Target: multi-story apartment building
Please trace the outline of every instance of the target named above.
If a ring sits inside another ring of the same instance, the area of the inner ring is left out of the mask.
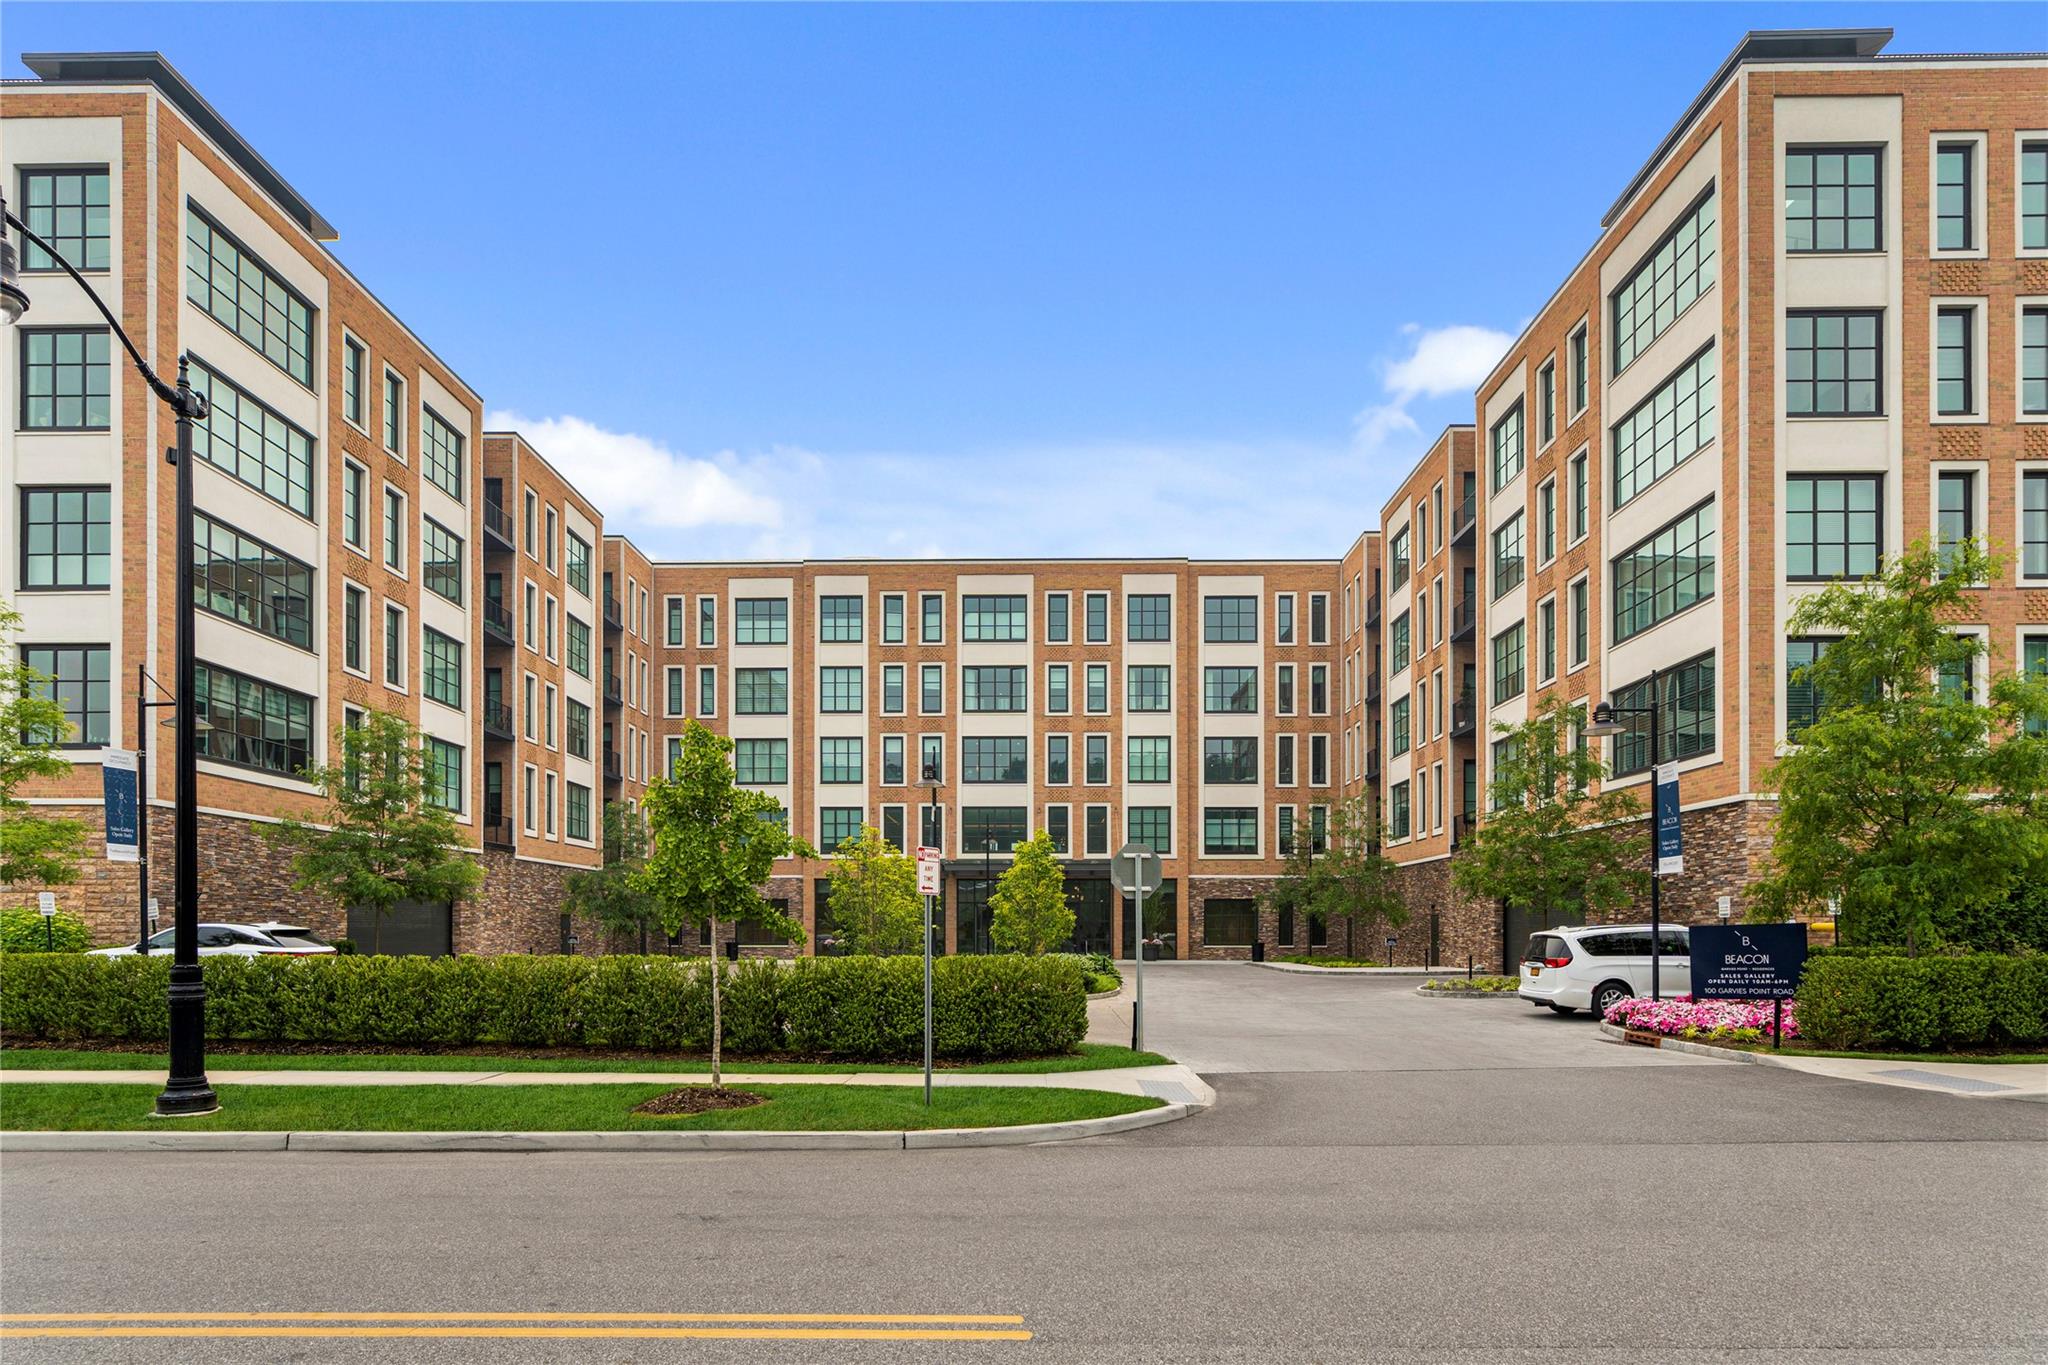
[[[256,826],[317,805],[298,768],[331,758],[338,727],[374,706],[415,720],[486,881],[474,905],[422,908],[404,941],[433,950],[596,950],[601,935],[562,916],[564,878],[601,860],[603,805],[637,802],[691,719],[732,736],[739,780],[774,794],[822,855],[869,823],[895,844],[944,850],[946,949],[986,948],[989,890],[1018,838],[1044,828],[1066,856],[1079,945],[1128,954],[1140,935],[1108,887],[1107,858],[1127,838],[1151,843],[1168,865],[1143,935],[1171,957],[1324,946],[1324,933],[1260,908],[1292,848],[1322,846],[1336,802],[1364,798],[1411,905],[1400,960],[1507,962],[1528,926],[1458,895],[1448,873],[1484,808],[1500,733],[1546,702],[1663,699],[1662,755],[1680,766],[1687,871],[1665,882],[1665,913],[1695,919],[1743,892],[1769,845],[1768,769],[1813,707],[1787,675],[1827,642],[1789,636],[1790,613],[1815,584],[1861,576],[1917,538],[1989,537],[2006,559],[1959,628],[1985,636],[1994,666],[2048,667],[2048,59],[2032,54],[1887,57],[1881,29],[1749,34],[1607,212],[1595,242],[1476,391],[1474,425],[1449,427],[1337,560],[650,562],[518,434],[481,432],[482,400],[328,253],[334,230],[158,56],[32,55],[39,80],[0,82],[0,168],[11,204],[92,280],[152,356],[187,355],[216,408],[198,439],[200,695],[206,707],[201,882],[206,905],[346,927],[266,856]],[[74,772],[36,797],[98,819],[97,748],[133,745],[138,668],[169,678],[173,576],[169,425],[78,288],[33,248],[22,259],[33,312],[0,336],[0,470],[9,503],[0,585],[24,615],[20,657],[51,676],[77,728]],[[133,871],[96,860],[67,896],[109,940],[133,928]],[[825,862],[791,859],[769,889],[830,950]],[[1643,729],[1604,743],[1616,785],[1642,787],[1650,748]],[[168,818],[152,823],[154,874],[168,884]],[[154,763],[150,799],[168,808],[168,779]]]

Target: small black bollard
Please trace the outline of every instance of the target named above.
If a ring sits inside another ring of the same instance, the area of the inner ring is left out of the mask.
[[[1255,963],[1263,963],[1266,959],[1266,947],[1262,938],[1256,938],[1251,946],[1252,950],[1251,960]]]
[[[740,945],[736,938],[725,943],[725,955],[729,961],[738,962],[740,955]]]
[[[1467,978],[1469,982],[1474,979],[1474,960],[1472,955],[1468,952],[1467,973]]]

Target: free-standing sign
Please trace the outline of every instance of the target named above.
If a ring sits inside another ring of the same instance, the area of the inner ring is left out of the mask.
[[[942,871],[941,850],[920,845],[916,851],[918,882],[918,895],[939,895],[942,888]]]
[[[1661,764],[1655,772],[1654,801],[1656,852],[1656,875],[1681,875],[1684,869],[1677,764]]]
[[[111,861],[134,862],[138,860],[137,779],[136,753],[131,750],[108,748],[102,751],[102,762],[106,856]]]
[[[53,892],[44,891],[38,893],[38,907],[40,915],[46,918],[54,917],[56,913],[56,898]]]
[[[1725,925],[1692,925],[1688,931],[1692,994],[1695,999],[1794,999],[1807,955],[1807,926],[1802,923],[1786,924]]]

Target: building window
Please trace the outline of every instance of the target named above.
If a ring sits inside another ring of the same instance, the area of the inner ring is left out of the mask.
[[[1295,644],[1295,613],[1296,599],[1293,593],[1283,593],[1275,596],[1275,616],[1276,620],[1274,638],[1276,644],[1291,645]]]
[[[1132,736],[1127,738],[1127,759],[1125,781],[1133,783],[1165,783],[1171,781],[1171,738],[1164,736]]]
[[[1715,282],[1716,254],[1716,194],[1711,186],[1687,215],[1672,227],[1610,297],[1613,373],[1619,374],[1657,339]]]
[[[1518,400],[1491,428],[1489,446],[1491,454],[1492,488],[1497,493],[1509,482],[1520,474],[1524,466],[1523,409]]]
[[[857,737],[825,737],[820,739],[820,756],[819,779],[821,784],[840,785],[864,782],[862,740]]]
[[[1938,415],[1969,415],[1975,412],[1973,372],[1974,307],[1939,307],[1936,316],[1936,411]]]
[[[2048,634],[2032,634],[2024,637],[2022,647],[2022,668],[2026,677],[2048,684]],[[2025,733],[2034,736],[2048,735],[2048,715],[2036,713],[2028,716],[2024,723]]]
[[[905,766],[906,758],[905,736],[898,734],[882,735],[880,743],[881,764],[880,781],[886,785],[902,785],[906,780]]]
[[[296,291],[192,205],[188,204],[186,239],[186,294],[188,299],[301,384],[312,389],[312,308]]]
[[[2022,518],[2022,577],[2029,579],[2048,579],[2048,471],[2027,471],[2022,478],[2021,514]]]
[[[366,549],[366,470],[350,461],[344,460],[342,474],[342,527],[344,542],[359,550]]]
[[[1557,615],[1555,599],[1547,599],[1538,606],[1539,681],[1547,683],[1555,679],[1557,672]]]
[[[1546,361],[1539,371],[1537,378],[1539,413],[1539,447],[1547,445],[1555,438],[1557,425],[1556,362],[1552,359]]]
[[[1493,552],[1492,597],[1496,600],[1523,583],[1525,572],[1524,520],[1522,512],[1517,511],[1492,533]]]
[[[698,669],[698,716],[705,718],[714,717],[717,713],[717,671],[715,667],[703,666]]]
[[[1581,323],[1571,334],[1569,342],[1571,397],[1570,411],[1575,416],[1586,408],[1589,395],[1589,376],[1588,367],[1589,349],[1587,324]]]
[[[1022,595],[967,595],[962,600],[962,640],[968,642],[1022,642],[1028,640],[1027,599]]]
[[[367,593],[365,589],[351,584],[344,584],[343,621],[344,626],[343,661],[346,668],[359,672],[366,672]]]
[[[1246,898],[1211,897],[1204,900],[1204,943],[1208,946],[1250,946],[1256,936],[1258,917],[1258,901]]]
[[[1295,684],[1296,674],[1296,665],[1283,663],[1276,668],[1275,714],[1282,716],[1293,716],[1296,712]]]
[[[423,518],[422,539],[422,580],[425,587],[452,602],[460,604],[462,600],[463,568],[463,540],[433,518]]]
[[[566,701],[565,740],[567,751],[573,756],[586,759],[590,758],[591,722],[592,715],[590,707],[572,698]]]
[[[406,676],[406,647],[405,613],[401,607],[387,603],[384,615],[384,647],[385,661],[384,676],[386,685],[403,690]]]
[[[1212,596],[1204,598],[1204,640],[1211,643],[1255,643],[1258,638],[1258,598],[1254,596]]]
[[[2021,322],[2020,411],[2030,416],[2048,415],[2048,307],[2028,307],[2022,311]]]
[[[1975,505],[1976,477],[1973,472],[1943,472],[1937,475],[1937,548],[1945,572],[1959,546],[1975,537]]]
[[[1589,455],[1582,451],[1572,459],[1570,466],[1571,490],[1571,540],[1575,543],[1588,535],[1590,511],[1589,486]]]
[[[788,601],[782,598],[743,598],[737,600],[735,606],[735,645],[779,645],[788,643]]]
[[[1388,722],[1390,737],[1390,752],[1394,757],[1407,753],[1411,746],[1411,699],[1405,694],[1390,701],[1388,707]]]
[[[901,664],[883,665],[881,672],[882,684],[881,708],[883,714],[900,715],[904,713],[906,702],[905,667]]]
[[[388,368],[384,373],[383,418],[383,444],[387,450],[403,459],[406,404],[404,380]],[[531,549],[530,522],[527,546]],[[533,496],[529,493],[529,505]]]
[[[928,644],[944,643],[944,596],[936,593],[920,594],[921,627],[920,634],[921,643]]]
[[[1788,252],[1814,252],[1875,251],[1881,249],[1881,202],[1882,148],[1873,147],[1812,147],[1787,149],[1785,166],[1786,192],[1785,230]]]
[[[1407,582],[1411,572],[1410,553],[1410,527],[1404,526],[1392,533],[1389,539],[1387,555],[1390,584],[1390,590],[1398,590]]]
[[[111,496],[108,487],[21,488],[21,588],[26,589],[104,589],[111,585]]]
[[[304,649],[312,648],[313,571],[311,566],[200,512],[193,513],[194,604],[204,610]]]
[[[964,784],[1021,783],[1027,780],[1027,737],[967,736],[961,739],[961,766],[960,781]]]
[[[968,666],[960,669],[963,688],[963,712],[1019,712],[1026,710],[1028,689],[1027,669],[1023,666]]]
[[[1171,856],[1171,806],[1133,806],[1126,809],[1127,835],[1130,841],[1144,845],[1161,856]]]
[[[1049,592],[1045,596],[1046,639],[1048,643],[1063,644],[1070,642],[1070,595],[1063,592]]]
[[[110,742],[110,647],[103,645],[30,645],[21,647],[21,664],[49,680],[33,682],[28,690],[58,702],[71,729],[63,736],[37,735],[33,738],[65,748],[103,747]],[[207,736],[200,735],[202,749]]]
[[[26,227],[49,243],[59,256],[81,272],[108,271],[111,251],[110,178],[105,166],[30,170],[22,173],[21,203]],[[61,269],[57,260],[36,243],[23,239],[21,265],[23,271],[52,271]]]
[[[591,837],[591,793],[588,787],[571,781],[566,784],[566,834],[569,839],[588,842]]]
[[[566,532],[566,575],[571,587],[586,597],[591,593],[591,546],[574,529]],[[669,638],[671,645],[682,645],[680,599],[669,599]]]
[[[1070,770],[1070,737],[1063,734],[1047,735],[1046,750],[1046,785],[1066,785],[1071,781]]]
[[[1640,633],[1715,594],[1716,507],[1711,499],[1674,520],[1613,560],[1614,639],[1619,642]]]
[[[863,707],[863,668],[856,666],[829,666],[820,668],[819,708],[822,713],[859,713]]]
[[[830,595],[819,598],[819,640],[824,643],[859,643],[863,637],[863,599],[856,595]]]
[[[1812,637],[1793,637],[1786,641],[1786,739],[1793,740],[1819,717],[1823,702],[1818,689],[1804,674],[1804,670],[1819,659],[1830,641]]]
[[[1205,856],[1226,856],[1255,855],[1258,851],[1258,812],[1256,808],[1237,808],[1209,807],[1203,811],[1203,852]]]
[[[110,429],[110,334],[106,329],[69,328],[61,329],[21,329],[21,428],[27,430],[77,431]]]
[[[1682,366],[1669,380],[1613,427],[1614,493],[1616,507],[1624,505],[1713,440],[1716,403],[1716,358],[1711,345]]]
[[[1969,250],[1976,244],[1973,217],[1975,144],[1967,142],[1939,143],[1935,155],[1935,246],[1938,251]]]
[[[904,643],[905,611],[903,594],[884,594],[881,599],[881,642],[885,644],[900,644]]]
[[[545,510],[543,547],[545,565],[550,572],[554,572],[557,566],[556,555],[558,517],[556,509],[551,505]]]
[[[313,437],[196,360],[190,367],[191,385],[211,401],[211,414],[192,428],[193,453],[245,484],[302,516],[312,516]]]
[[[1171,620],[1172,596],[1165,594],[1138,594],[1128,597],[1126,606],[1127,639],[1134,642],[1163,642],[1172,639]]]
[[[423,631],[422,652],[423,694],[430,699],[458,710],[463,706],[463,643],[427,626]]]
[[[1084,602],[1085,624],[1085,641],[1090,644],[1107,643],[1109,636],[1109,594],[1100,592],[1090,592],[1085,595]]]
[[[1555,558],[1557,551],[1557,481],[1553,478],[1545,481],[1538,489],[1538,512],[1539,562],[1547,564]]]
[[[701,647],[714,647],[716,643],[717,599],[711,596],[701,596],[697,599],[698,609],[698,640]]]
[[[1497,705],[1521,695],[1524,690],[1525,636],[1524,623],[1517,622],[1495,636],[1492,641],[1492,702]]]
[[[1258,671],[1255,667],[1208,667],[1204,669],[1204,711],[1210,713],[1256,714],[1258,708],[1257,688]]]
[[[782,715],[788,713],[788,670],[781,668],[744,668],[735,670],[736,715]]]
[[[1285,787],[1294,786],[1296,781],[1296,736],[1283,733],[1275,736],[1275,785]]]
[[[438,738],[430,737],[426,741],[426,765],[428,780],[428,799],[435,806],[458,813],[463,810],[463,747]],[[551,772],[547,778],[549,789],[547,812],[548,829],[552,834],[554,818],[553,785],[556,777]]]
[[[1329,710],[1328,681],[1328,666],[1324,664],[1312,664],[1310,668],[1309,700],[1310,706],[1310,714],[1318,716],[1327,715]]]
[[[1084,782],[1091,785],[1106,785],[1109,781],[1109,753],[1108,736],[1099,733],[1086,735],[1084,739]]]
[[[920,682],[921,686],[920,713],[927,715],[943,714],[943,665],[927,664],[921,666]]]
[[[310,763],[313,698],[225,669],[202,663],[195,665],[194,703],[210,727],[197,736],[200,757],[210,760],[295,777]]]
[[[1049,664],[1046,668],[1045,693],[1047,714],[1063,715],[1068,713],[1071,705],[1070,666],[1065,664]]]
[[[1328,644],[1328,593],[1313,593],[1309,595],[1310,611],[1310,645]]]
[[[1809,311],[1790,312],[1787,317],[1786,392],[1785,409],[1788,416],[1874,416],[1882,414],[1881,312],[1874,310],[1852,311]]]
[[[823,807],[820,811],[820,830],[819,853],[828,856],[835,852],[842,843],[849,843],[858,838],[864,813],[862,807]]]
[[[1675,762],[1712,751],[1716,742],[1716,718],[1714,708],[1715,659],[1711,651],[1658,674],[1660,725],[1658,761]],[[1629,730],[1615,739],[1614,775],[1621,776],[1648,770],[1650,763],[1648,715],[1625,718]],[[1616,690],[1613,698],[1618,709],[1649,706],[1651,682],[1646,679]]]
[[[1787,477],[1785,548],[1787,578],[1795,580],[1859,579],[1878,573],[1883,554],[1882,475],[1792,475]]]
[[[965,855],[985,852],[1008,853],[1028,837],[1028,808],[1011,806],[996,807],[976,806],[963,806],[961,812],[962,833],[961,852]]]
[[[365,425],[365,395],[367,352],[363,345],[352,337],[343,336],[343,413],[346,421],[361,428]]]
[[[1256,736],[1206,737],[1203,742],[1203,781],[1209,784],[1251,784],[1259,781],[1258,740]]]
[[[1171,667],[1167,665],[1132,665],[1127,667],[1127,710],[1134,712],[1168,712],[1171,708]]]
[[[1102,805],[1090,805],[1084,809],[1084,851],[1086,856],[1100,857],[1109,856],[1109,807]]]
[[[590,626],[571,614],[565,614],[566,634],[566,660],[570,669],[582,678],[592,677],[592,634]],[[673,691],[675,705],[670,714],[681,714],[681,693],[680,672],[677,670]]]
[[[1389,787],[1390,837],[1395,840],[1402,840],[1410,837],[1412,816],[1410,784],[1404,780]]]

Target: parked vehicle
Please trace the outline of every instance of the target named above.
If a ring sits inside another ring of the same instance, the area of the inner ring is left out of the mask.
[[[1533,1004],[1565,1015],[1589,1008],[1598,1016],[1623,998],[1651,995],[1652,929],[1648,924],[1554,928],[1533,933],[1523,956],[1518,994]],[[1661,927],[1661,986],[1665,996],[1690,991],[1689,934],[1684,925]]]
[[[250,956],[269,955],[310,956],[333,955],[337,949],[319,939],[308,927],[272,921],[251,924],[207,922],[197,925],[199,956],[227,955]],[[164,929],[148,940],[151,954],[168,954],[172,951],[175,929]],[[137,945],[121,945],[93,951],[94,956],[117,957],[139,954]]]

